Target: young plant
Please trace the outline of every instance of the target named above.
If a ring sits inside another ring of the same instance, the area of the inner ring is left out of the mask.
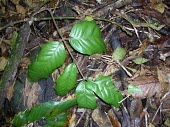
[[[97,107],[96,100],[96,96],[101,99],[105,102],[114,106],[118,108],[120,106],[119,102],[123,98],[121,93],[114,87],[114,83],[110,76],[100,76],[94,81],[89,77],[86,82],[85,79],[79,83],[75,91],[76,100],[71,100],[63,102],[47,102],[43,104],[40,104],[34,107],[29,111],[25,113],[21,113],[16,116],[13,123],[16,126],[18,121],[20,126],[28,122],[28,121],[33,122],[31,121],[39,120],[43,117],[50,119],[56,117],[66,110],[70,107],[76,104],[81,108],[87,108],[94,109]],[[70,33],[70,38],[69,40],[71,47],[80,53],[90,55],[102,53],[106,51],[106,47],[102,38],[101,33],[99,28],[93,19],[88,17],[84,20],[74,25]],[[29,81],[33,82],[37,82],[39,80],[44,78],[48,78],[51,73],[56,69],[60,67],[64,62],[66,58],[66,53],[64,45],[61,42],[53,41],[44,45],[41,49],[35,60],[29,65],[27,77],[28,77]],[[56,92],[56,94],[62,96],[67,94],[71,90],[76,87],[77,81],[77,68],[75,64],[71,63],[66,67],[64,71],[56,80],[56,84],[54,88]],[[35,113],[45,109],[45,111],[39,114]],[[52,114],[51,116],[51,112],[53,112]],[[33,117],[37,115],[37,117]]]

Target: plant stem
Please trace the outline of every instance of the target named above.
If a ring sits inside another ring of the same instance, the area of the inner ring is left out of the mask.
[[[49,9],[46,10],[50,13],[50,14],[52,18],[54,24],[58,33],[61,38],[63,43],[67,49],[73,61],[76,65],[80,74],[85,81],[85,78],[82,72],[81,71],[81,70],[78,64],[74,58],[70,50],[69,49],[68,45],[67,44],[60,31],[57,24],[56,23],[53,15],[51,10]]]

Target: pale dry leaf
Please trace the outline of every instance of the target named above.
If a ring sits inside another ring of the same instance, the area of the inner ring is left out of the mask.
[[[156,127],[151,123],[150,122],[149,127]]]
[[[31,88],[28,94],[27,102],[27,106],[29,109],[33,106],[37,105],[39,103],[38,96],[39,98],[39,94],[41,90],[41,89],[40,85],[37,83],[33,83]]]
[[[12,3],[16,5],[19,4],[19,0],[13,0],[10,2],[14,2]]]
[[[0,57],[0,71],[3,71],[5,68],[8,62],[8,60],[4,57]]]

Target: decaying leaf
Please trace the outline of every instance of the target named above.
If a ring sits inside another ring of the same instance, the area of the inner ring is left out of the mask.
[[[104,127],[110,127],[110,125],[111,127],[110,122],[106,115],[101,109],[98,108],[94,110],[92,114],[92,117],[94,121],[99,125],[97,126]]]
[[[16,5],[16,9],[18,13],[22,15],[22,17],[25,17],[26,11],[24,7],[20,5]]]
[[[129,83],[137,86],[144,92],[142,93],[138,93],[140,94],[133,93],[132,96],[135,97],[143,98],[148,97],[152,97],[154,95],[160,96],[160,94],[162,90],[162,88],[158,80],[158,79],[153,76],[140,76],[134,79],[135,80],[128,81]]]
[[[111,108],[108,112],[108,116],[111,123],[113,127],[121,127],[121,125],[117,118],[116,117],[112,109]]]
[[[27,106],[29,109],[33,106],[37,105],[39,103],[38,96],[39,98],[39,93],[41,90],[41,88],[39,84],[37,83],[33,83],[32,87],[29,91],[28,94],[27,102]]]
[[[135,118],[139,117],[143,110],[142,101],[139,99],[133,99],[130,104],[130,109],[129,110],[131,118],[132,119],[137,119]]]
[[[4,70],[6,65],[7,65],[8,61],[5,57],[0,57],[0,71],[3,71]]]
[[[7,97],[9,101],[10,101],[13,96],[14,92],[14,87],[16,79],[15,77],[15,79],[12,83],[8,89],[7,93]]]

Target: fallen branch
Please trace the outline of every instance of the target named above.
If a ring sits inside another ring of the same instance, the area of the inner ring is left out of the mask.
[[[17,39],[16,43],[12,50],[8,65],[6,67],[2,76],[0,83],[0,110],[3,106],[4,101],[7,96],[7,92],[11,84],[12,85],[15,81],[16,75],[18,71],[18,67],[21,61],[24,51],[26,47],[26,45],[28,41],[31,30],[30,31],[30,26],[27,22],[27,24],[24,24],[20,30],[19,35]]]

